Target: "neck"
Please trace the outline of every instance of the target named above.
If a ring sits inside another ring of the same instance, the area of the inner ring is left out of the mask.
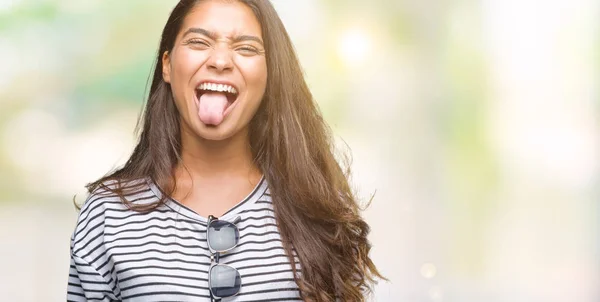
[[[184,173],[194,179],[216,178],[260,174],[259,170],[254,161],[250,147],[248,132],[247,127],[229,138],[222,140],[207,140],[182,129],[181,145],[181,161],[177,164],[176,171],[176,175],[182,175]]]

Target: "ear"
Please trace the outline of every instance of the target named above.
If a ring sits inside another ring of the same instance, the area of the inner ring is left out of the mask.
[[[165,82],[170,84],[170,75],[171,69],[170,60],[170,56],[168,51],[166,51],[163,53],[162,60],[162,71],[163,79]]]

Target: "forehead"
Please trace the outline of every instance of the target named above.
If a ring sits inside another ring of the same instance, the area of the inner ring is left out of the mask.
[[[228,1],[208,0],[206,1],[200,1],[188,14],[185,18],[182,27],[180,31],[180,35],[185,32],[190,28],[201,28],[217,34],[221,36],[251,35],[262,37],[261,27],[258,20],[250,7],[238,1]]]

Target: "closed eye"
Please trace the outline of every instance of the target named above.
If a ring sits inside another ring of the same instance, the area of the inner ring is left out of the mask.
[[[195,45],[199,45],[208,47],[210,46],[206,41],[197,39],[191,39],[193,40],[189,40],[184,44],[188,45],[190,44]]]
[[[240,52],[243,55],[252,55],[259,54],[261,51],[258,49],[254,47],[250,46],[244,46],[236,48],[236,51]]]
[[[239,50],[252,51],[257,52],[257,49],[252,47],[241,47],[237,49]]]

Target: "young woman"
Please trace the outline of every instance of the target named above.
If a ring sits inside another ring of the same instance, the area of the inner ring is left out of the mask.
[[[345,173],[334,157],[330,133],[307,87],[297,58],[283,24],[268,0],[181,0],[172,11],[163,31],[149,95],[143,117],[141,135],[132,155],[122,168],[88,185],[90,195],[82,207],[71,243],[71,260],[67,300],[72,301],[197,301],[222,299],[226,301],[362,301],[380,275],[369,257],[368,226],[361,217]]]

